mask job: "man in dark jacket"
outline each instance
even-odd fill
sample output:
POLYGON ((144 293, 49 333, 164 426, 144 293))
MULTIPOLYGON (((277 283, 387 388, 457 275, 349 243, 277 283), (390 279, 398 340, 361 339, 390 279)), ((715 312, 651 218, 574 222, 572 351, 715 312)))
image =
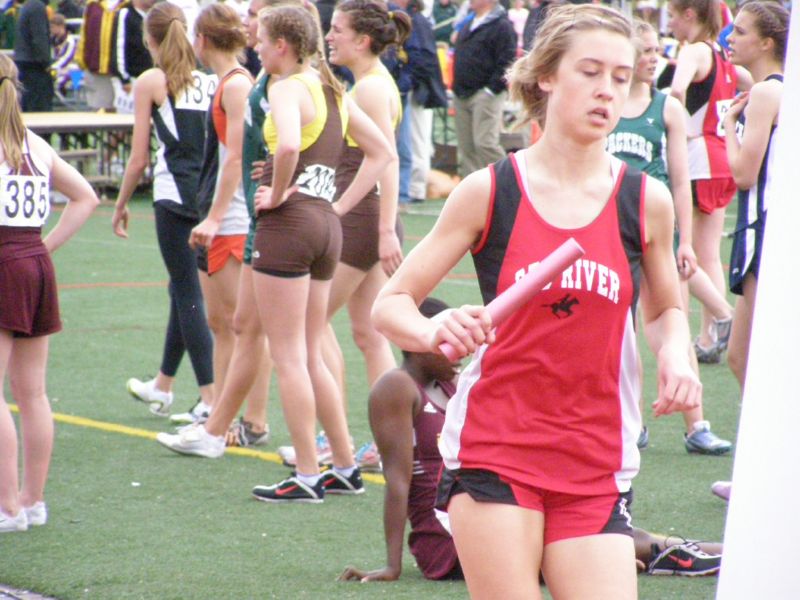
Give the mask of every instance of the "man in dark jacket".
POLYGON ((122 4, 118 11, 116 33, 116 72, 121 80, 126 92, 130 93, 133 81, 146 70, 153 66, 151 56, 144 44, 143 31, 143 23, 146 15, 156 0, 132 0, 128 3, 122 4))
POLYGON ((404 46, 408 59, 408 67, 411 74, 412 88, 407 99, 401 127, 408 126, 410 137, 411 165, 410 178, 408 184, 408 197, 411 202, 423 200, 427 197, 427 182, 433 150, 432 144, 433 108, 447 107, 447 96, 443 81, 436 48, 435 36, 431 22, 422 12, 422 4, 417 0, 411 0, 406 8, 412 20, 412 32, 404 46))
POLYGON ((412 22, 411 34, 400 51, 393 48, 382 55, 382 60, 395 79, 403 101, 403 117, 397 132, 397 148, 400 166, 399 202, 424 201, 426 194, 427 175, 430 169, 430 157, 432 153, 432 108, 447 106, 447 98, 439 65, 432 23, 422 12, 422 0, 397 0, 388 4, 389 10, 402 10, 408 13, 412 22))
POLYGON ((23 87, 21 99, 21 107, 24 112, 43 112, 51 111, 54 92, 53 80, 49 71, 51 56, 49 22, 45 4, 40 0, 26 0, 20 9, 15 31, 14 52, 14 59, 19 72, 19 80, 23 87))
POLYGON ((503 108, 507 97, 505 72, 516 57, 517 36, 504 8, 498 5, 496 0, 470 0, 471 15, 461 28, 455 41, 453 90, 455 95, 455 121, 459 158, 459 174, 463 177, 474 171, 502 158, 505 154, 499 142, 503 108))

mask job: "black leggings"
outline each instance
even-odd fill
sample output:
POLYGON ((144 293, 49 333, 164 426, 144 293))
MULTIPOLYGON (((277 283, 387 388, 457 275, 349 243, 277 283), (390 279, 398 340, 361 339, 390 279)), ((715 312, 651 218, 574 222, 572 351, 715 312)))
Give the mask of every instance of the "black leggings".
POLYGON ((191 230, 198 222, 173 212, 157 201, 154 206, 157 238, 164 263, 169 274, 170 313, 166 333, 161 369, 162 374, 172 377, 176 374, 184 353, 188 350, 198 385, 203 386, 213 383, 213 340, 208 326, 198 274, 196 258, 188 243, 191 230))

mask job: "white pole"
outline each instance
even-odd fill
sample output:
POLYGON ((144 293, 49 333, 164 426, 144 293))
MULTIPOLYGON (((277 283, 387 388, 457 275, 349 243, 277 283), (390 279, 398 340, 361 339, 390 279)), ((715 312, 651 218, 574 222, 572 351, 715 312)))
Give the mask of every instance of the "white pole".
POLYGON ((733 488, 727 515, 722 566, 717 593, 717 600, 794 600, 800 598, 797 552, 800 533, 800 330, 800 173, 798 158, 800 154, 800 9, 800 1, 794 0, 792 10, 781 110, 774 151, 774 194, 770 197, 748 366, 733 474, 733 488))

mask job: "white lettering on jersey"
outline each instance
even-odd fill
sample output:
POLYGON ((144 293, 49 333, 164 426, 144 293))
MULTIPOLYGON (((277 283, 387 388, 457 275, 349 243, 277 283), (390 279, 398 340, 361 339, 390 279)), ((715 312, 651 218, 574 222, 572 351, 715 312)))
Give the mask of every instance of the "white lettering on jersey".
POLYGON ((211 99, 216 89, 218 80, 215 76, 194 72, 193 75, 193 84, 185 89, 176 99, 175 104, 176 109, 201 111, 206 112, 211 102, 211 99))
POLYGON ((652 162, 653 152, 653 144, 644 137, 640 135, 629 132, 617 132, 611 134, 607 137, 606 146, 608 152, 615 155, 622 153, 632 155, 638 157, 647 162, 652 162))
POLYGON ((45 223, 50 211, 49 189, 48 180, 41 176, 15 175, 2 175, 0 179, 0 225, 15 227, 41 227, 45 223))
MULTIPOLYGON (((573 289, 594 292, 616 304, 619 302, 619 295, 621 282, 618 274, 607 266, 588 259, 578 259, 574 264, 562 271, 559 285, 560 289, 573 289)), ((539 262, 529 264, 527 268, 521 268, 515 272, 515 281, 519 281, 524 276, 538 267, 539 262)), ((541 289, 546 290, 552 287, 551 282, 541 289)))
POLYGON ((298 191, 313 197, 317 197, 332 202, 336 192, 335 181, 335 170, 325 165, 316 164, 306 166, 303 172, 299 174, 295 184, 298 186, 298 191))
MULTIPOLYGON (((519 281, 523 277, 524 277, 526 273, 531 271, 538 267, 539 262, 535 262, 530 264, 527 269, 523 268, 518 270, 515 274, 515 281, 519 281)), ((547 283, 542 289, 541 291, 548 290, 552 287, 552 283, 547 283)))

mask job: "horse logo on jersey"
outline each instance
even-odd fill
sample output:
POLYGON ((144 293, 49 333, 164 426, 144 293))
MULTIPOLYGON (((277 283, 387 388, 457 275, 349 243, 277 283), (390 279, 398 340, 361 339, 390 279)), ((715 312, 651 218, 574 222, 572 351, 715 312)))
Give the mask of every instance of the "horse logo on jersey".
POLYGON ((568 293, 560 299, 555 302, 547 304, 542 304, 542 307, 550 308, 554 316, 559 319, 566 318, 573 315, 572 306, 579 304, 578 299, 573 297, 568 293), (563 316, 559 315, 564 312, 563 316))

